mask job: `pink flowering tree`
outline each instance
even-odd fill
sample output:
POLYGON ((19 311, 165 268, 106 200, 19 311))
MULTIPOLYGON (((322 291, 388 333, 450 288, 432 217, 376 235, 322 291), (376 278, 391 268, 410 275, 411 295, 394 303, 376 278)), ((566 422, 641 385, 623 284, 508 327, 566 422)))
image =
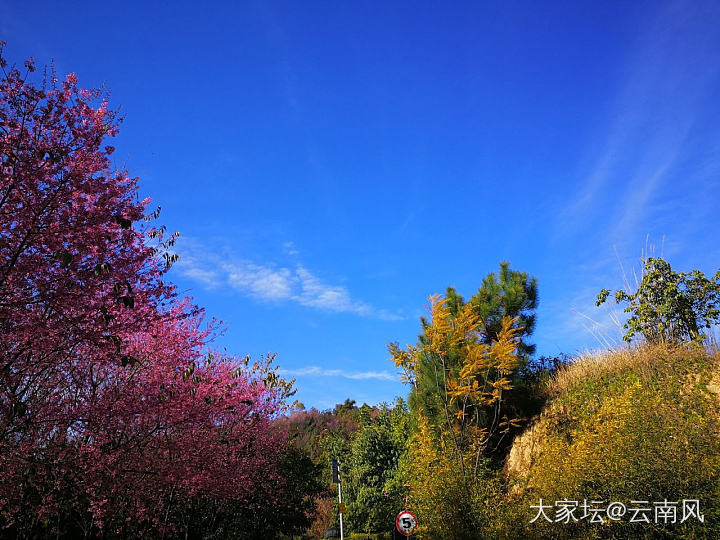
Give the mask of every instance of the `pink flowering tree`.
POLYGON ((23 70, 8 66, 0 49, 0 375, 0 529, 20 537, 63 535, 130 536, 144 532, 169 537, 190 526, 195 506, 202 504, 220 517, 223 509, 282 504, 285 483, 280 467, 287 454, 284 439, 270 426, 293 391, 269 363, 251 365, 249 361, 215 356, 209 348, 218 324, 204 324, 202 312, 187 299, 177 299, 174 287, 163 280, 175 257, 169 249, 176 237, 163 238, 164 229, 151 226, 148 200, 137 201, 137 180, 111 167, 109 139, 117 133, 119 118, 99 91, 80 89, 73 73, 60 82, 51 74, 40 87, 30 82, 35 65, 29 60, 23 70))

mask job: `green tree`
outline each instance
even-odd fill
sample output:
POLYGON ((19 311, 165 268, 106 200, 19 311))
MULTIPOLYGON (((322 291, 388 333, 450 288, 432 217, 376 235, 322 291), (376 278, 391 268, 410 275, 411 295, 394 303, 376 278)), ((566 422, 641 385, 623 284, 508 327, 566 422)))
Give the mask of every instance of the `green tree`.
MULTIPOLYGON (((518 354, 526 358, 535 353, 535 345, 527 343, 527 339, 534 331, 536 319, 535 311, 538 300, 536 278, 530 276, 525 272, 511 270, 509 262, 501 262, 499 273, 489 273, 484 279, 477 293, 469 299, 468 303, 473 305, 485 331, 485 343, 489 344, 496 341, 501 330, 503 317, 513 318, 517 321, 514 326, 518 329, 518 354)), ((459 305, 462 306, 462 297, 458 296, 459 305)), ((452 296, 448 288, 448 299, 452 296)), ((456 292, 452 290, 453 297, 456 292)))
MULTIPOLYGON (((720 320, 720 269, 711 280, 698 270, 687 273, 678 273, 672 270, 670 264, 662 258, 649 258, 644 261, 643 278, 636 292, 630 294, 623 290, 619 290, 614 293, 615 303, 628 302, 624 312, 631 314, 624 326, 627 331, 623 339, 630 342, 638 332, 650 343, 666 342, 675 343, 687 341, 702 341, 707 337, 700 329, 710 328, 720 320)), ((612 292, 604 288, 598 295, 596 305, 601 306, 612 292)))
MULTIPOLYGON (((534 329, 536 320, 535 311, 538 299, 536 278, 530 276, 525 272, 511 270, 509 262, 501 262, 498 273, 491 272, 484 279, 476 294, 466 300, 452 287, 448 287, 444 301, 449 317, 449 325, 455 325, 468 308, 477 320, 477 339, 481 343, 489 346, 498 341, 504 318, 513 320, 513 336, 517 344, 518 369, 511 374, 512 383, 505 397, 517 398, 503 400, 504 413, 510 418, 523 418, 527 416, 525 409, 526 401, 522 393, 527 386, 517 374, 529 364, 529 356, 535 352, 535 346, 527 342, 534 329)), ((411 370, 405 370, 412 388, 409 400, 411 408, 415 413, 421 409, 432 425, 438 426, 446 423, 446 390, 443 383, 446 377, 457 378, 466 356, 462 347, 447 347, 441 356, 428 352, 432 322, 423 316, 421 320, 422 330, 417 345, 402 350, 397 343, 391 343, 388 347, 394 361, 402 363, 400 356, 405 355, 406 361, 416 358, 411 370)), ((482 417, 476 424, 490 426, 497 417, 494 408, 475 411, 482 417)), ((503 450, 510 439, 501 434, 491 447, 503 450)), ((460 401, 450 404, 450 415, 459 413, 460 401)))
POLYGON ((400 459, 405 449, 407 440, 399 436, 401 431, 407 431, 403 426, 407 423, 408 415, 404 402, 400 399, 392 410, 383 406, 375 418, 367 417, 366 421, 353 442, 347 470, 348 488, 348 529, 354 532, 374 533, 390 530, 396 515, 402 508, 402 497, 405 491, 404 486, 397 479, 400 459))

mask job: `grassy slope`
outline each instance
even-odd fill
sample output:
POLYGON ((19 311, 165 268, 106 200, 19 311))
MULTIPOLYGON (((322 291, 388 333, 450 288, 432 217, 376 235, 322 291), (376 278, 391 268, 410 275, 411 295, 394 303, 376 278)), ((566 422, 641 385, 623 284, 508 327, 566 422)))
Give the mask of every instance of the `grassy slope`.
POLYGON ((552 398, 533 428, 515 441, 508 463, 509 491, 495 519, 498 536, 517 537, 560 537, 582 538, 605 537, 695 537, 720 538, 720 502, 718 486, 720 469, 720 353, 696 347, 646 346, 584 357, 559 373, 550 386, 552 398), (629 502, 635 500, 660 501, 665 500, 700 499, 706 523, 692 519, 684 523, 662 527, 629 524, 629 513, 621 521, 589 526, 586 520, 577 525, 528 523, 535 514, 530 505, 537 505, 540 497, 552 504, 561 499, 629 502))

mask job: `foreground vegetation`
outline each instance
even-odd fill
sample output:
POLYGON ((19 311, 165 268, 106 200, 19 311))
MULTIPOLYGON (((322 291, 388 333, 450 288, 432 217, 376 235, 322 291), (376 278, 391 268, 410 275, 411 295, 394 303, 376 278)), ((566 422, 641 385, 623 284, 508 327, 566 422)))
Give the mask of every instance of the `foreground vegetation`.
MULTIPOLYGON (((413 412, 400 400, 391 408, 358 407, 350 401, 329 412, 303 411, 283 421, 292 438, 320 464, 323 484, 330 483, 330 457, 344 456, 343 494, 347 502, 346 532, 386 534, 396 512, 410 507, 421 521, 418 538, 716 538, 720 532, 720 351, 696 343, 662 344, 628 347, 578 358, 572 363, 560 362, 517 373, 518 380, 531 381, 547 400, 540 414, 520 432, 500 457, 483 450, 478 458, 471 443, 461 457, 452 435, 433 422, 419 409, 413 412), (646 501, 653 512, 655 502, 678 501, 675 523, 656 522, 652 513, 649 522, 631 523, 633 501, 646 501), (622 502, 628 509, 620 519, 594 523, 582 518, 582 501, 622 502), (564 520, 554 501, 577 501, 575 516, 564 520), (683 520, 682 500, 699 500, 699 515, 683 520), (543 518, 532 523, 541 499, 551 506, 546 512, 552 523, 543 518)), ((307 534, 316 537, 337 522, 336 492, 329 488, 317 501, 317 520, 307 534)), ((457 439, 460 435, 459 425, 453 423, 457 439)))

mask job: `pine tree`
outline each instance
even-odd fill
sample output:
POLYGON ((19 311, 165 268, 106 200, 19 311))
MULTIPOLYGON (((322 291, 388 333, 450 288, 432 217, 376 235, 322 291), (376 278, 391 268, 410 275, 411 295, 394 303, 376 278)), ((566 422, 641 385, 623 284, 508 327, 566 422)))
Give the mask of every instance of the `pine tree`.
MULTIPOLYGON (((459 414, 461 408, 456 401, 448 405, 447 390, 443 381, 448 378, 457 380, 463 367, 467 361, 467 349, 463 346, 449 345, 442 350, 442 355, 438 355, 438 335, 453 334, 458 335, 457 328, 471 324, 478 343, 490 347, 499 341, 503 333, 503 321, 511 321, 512 336, 516 349, 517 364, 509 375, 511 382, 505 390, 503 413, 509 418, 523 418, 527 416, 522 405, 514 398, 526 388, 518 376, 518 371, 528 364, 535 347, 526 342, 534 329, 537 300, 537 281, 525 272, 511 270, 508 262, 502 262, 498 273, 489 273, 484 279, 477 293, 467 301, 450 286, 441 304, 434 304, 433 320, 421 317, 422 332, 416 345, 402 349, 395 343, 389 344, 389 350, 395 362, 405 373, 405 381, 412 385, 409 403, 413 411, 422 410, 431 423, 436 426, 448 423, 446 416, 459 414)), ((476 424, 492 426, 496 417, 496 411, 490 406, 474 411, 484 418, 476 419, 476 424)), ((499 438, 488 448, 493 448, 500 442, 499 438)), ((509 438, 505 437, 500 449, 509 438)))

